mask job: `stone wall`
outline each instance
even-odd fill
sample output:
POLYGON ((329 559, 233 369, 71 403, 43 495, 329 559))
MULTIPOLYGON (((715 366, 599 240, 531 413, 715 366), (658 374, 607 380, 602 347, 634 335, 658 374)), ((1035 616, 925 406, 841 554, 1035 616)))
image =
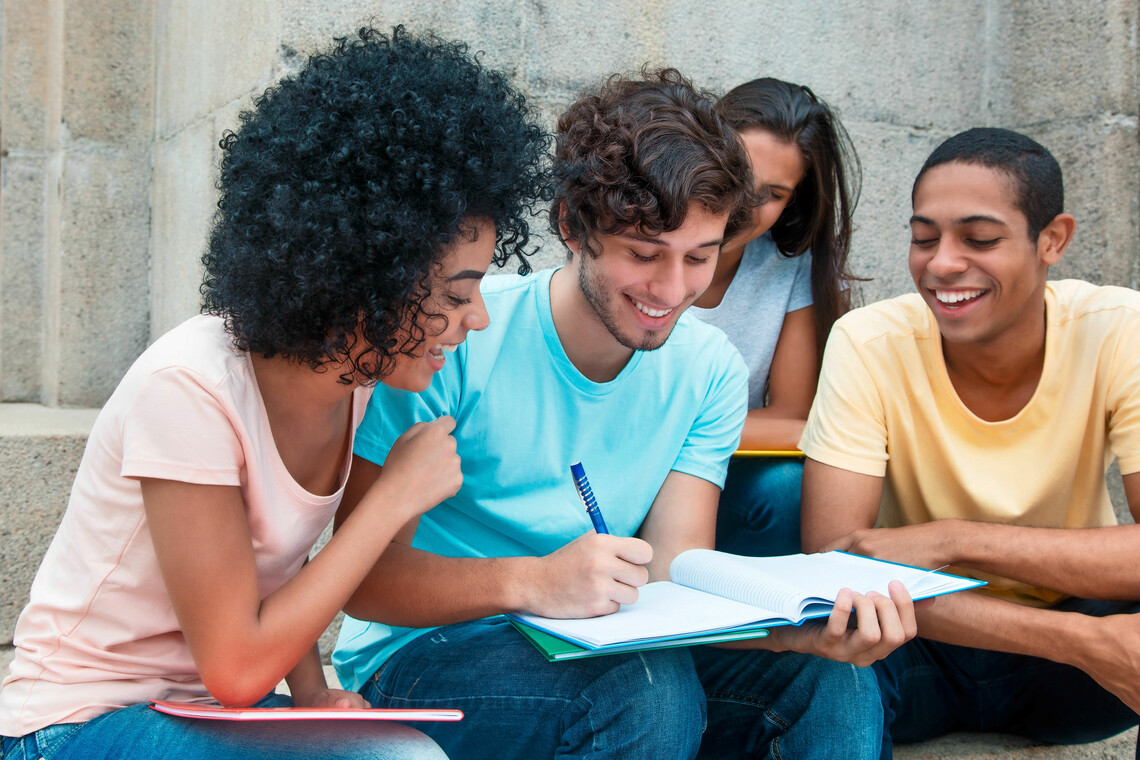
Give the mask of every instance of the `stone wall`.
MULTIPOLYGON (((468 40, 490 66, 505 69, 550 120, 581 90, 614 71, 632 71, 643 64, 676 66, 702 85, 718 92, 755 75, 772 75, 809 84, 839 110, 862 159, 865 172, 852 265, 872 280, 859 288, 865 302, 911 289, 905 267, 909 189, 915 171, 931 148, 948 135, 971 125, 1004 125, 1025 131, 1053 149, 1066 170, 1070 208, 1079 218, 1078 236, 1056 275, 1134 286, 1139 276, 1140 163, 1137 127, 1137 0, 1072 3, 1062 0, 960 0, 915 4, 901 0, 796 0, 722 3, 652 0, 615 4, 591 0, 484 2, 373 0, 47 0, 35 3, 10 0, 1 7, 0 74, 0 400, 97 407, 146 343, 197 310, 200 254, 213 209, 217 140, 255 94, 323 45, 367 21, 468 40)), ((558 245, 546 245, 539 263, 559 261, 558 245)))

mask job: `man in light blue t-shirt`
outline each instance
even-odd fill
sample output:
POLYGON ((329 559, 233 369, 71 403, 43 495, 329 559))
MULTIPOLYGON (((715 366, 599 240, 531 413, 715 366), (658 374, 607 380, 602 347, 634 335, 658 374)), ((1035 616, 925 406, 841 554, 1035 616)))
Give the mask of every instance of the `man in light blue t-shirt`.
POLYGON ((465 479, 460 490, 399 535, 351 601, 334 658, 342 682, 381 707, 456 707, 466 713, 463 722, 421 725, 448 753, 457 758, 605 757, 610 758, 693 757, 700 746, 707 692, 711 711, 749 700, 740 751, 761 751, 775 741, 797 756, 877 757, 881 724, 878 702, 856 698, 875 683, 867 672, 807 656, 762 650, 793 649, 865 665, 884 655, 915 632, 909 598, 852 597, 859 625, 848 631, 848 604, 826 623, 778 630, 746 652, 717 651, 700 679, 688 649, 671 649, 549 663, 497 614, 517 610, 555 617, 586 617, 614 612, 649 580, 667 578, 669 562, 683 549, 713 546, 717 500, 729 457, 737 445, 747 406, 747 370, 723 333, 683 313, 708 285, 725 232, 754 202, 747 155, 704 97, 674 71, 640 80, 614 79, 580 100, 560 118, 552 225, 570 251, 566 266, 529 277, 493 277, 482 286, 490 328, 468 336, 422 395, 377 388, 356 439, 355 461, 340 520, 376 479, 395 438, 415 422, 452 416, 465 479), (569 465, 581 460, 612 534, 595 534, 572 486, 569 465))

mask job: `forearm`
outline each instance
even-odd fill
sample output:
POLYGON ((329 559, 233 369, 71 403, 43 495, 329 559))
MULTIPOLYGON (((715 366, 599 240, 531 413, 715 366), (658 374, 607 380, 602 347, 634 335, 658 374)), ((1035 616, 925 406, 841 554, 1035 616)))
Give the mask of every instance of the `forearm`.
POLYGON ((345 611, 355 618, 409 627, 422 627, 444 625, 526 608, 526 572, 538 559, 533 557, 477 558, 453 558, 422 551, 400 543, 392 543, 346 604, 345 611))
MULTIPOLYGON (((197 570, 211 576, 194 591, 211 597, 185 606, 179 614, 196 663, 206 685, 218 700, 226 704, 248 704, 267 693, 280 679, 309 657, 316 641, 375 563, 376 559, 409 516, 400 510, 359 510, 349 518, 354 528, 336 533, 320 553, 275 591, 260 600, 254 574, 232 574, 223 564, 197 570), (193 609, 211 609, 210 618, 200 620, 193 609), (223 595, 215 589, 228 589, 223 595)), ((375 498, 384 499, 392 496, 383 487, 376 489, 375 498)))
POLYGON ((304 696, 327 688, 327 683, 320 660, 319 648, 315 644, 301 659, 299 663, 284 677, 294 699, 303 700, 304 696))
POLYGON ((1026 655, 1079 666, 1093 639, 1088 628, 1091 623, 1094 627, 1099 619, 1086 615, 1025 606, 977 592, 968 591, 937 597, 932 605, 917 611, 919 635, 924 638, 956 645, 1026 655))
POLYGON ((764 407, 749 410, 745 422, 739 448, 743 450, 795 450, 802 434, 806 420, 790 414, 778 408, 764 407))
POLYGON ((962 521, 942 521, 948 538, 944 564, 953 564, 1009 578, 1081 598, 1140 600, 1140 577, 1133 564, 1140 553, 1140 524, 1081 529, 1041 528, 962 521))

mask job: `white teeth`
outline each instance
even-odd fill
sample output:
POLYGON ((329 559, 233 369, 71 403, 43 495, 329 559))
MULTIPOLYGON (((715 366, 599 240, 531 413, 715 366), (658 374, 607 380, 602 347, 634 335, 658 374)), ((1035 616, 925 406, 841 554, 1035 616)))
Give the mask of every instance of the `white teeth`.
POLYGON ((956 291, 950 291, 934 290, 935 296, 938 301, 945 304, 954 304, 959 302, 973 299, 983 294, 986 290, 956 291))
POLYGON ((438 361, 444 361, 444 346, 438 345, 429 349, 429 353, 432 358, 438 361))
POLYGON ((457 345, 453 344, 442 345, 442 350, 449 352, 453 352, 457 349, 457 345))
POLYGON ((633 302, 637 309, 653 318, 658 318, 668 314, 674 309, 663 309, 665 310, 652 309, 633 299, 633 302))

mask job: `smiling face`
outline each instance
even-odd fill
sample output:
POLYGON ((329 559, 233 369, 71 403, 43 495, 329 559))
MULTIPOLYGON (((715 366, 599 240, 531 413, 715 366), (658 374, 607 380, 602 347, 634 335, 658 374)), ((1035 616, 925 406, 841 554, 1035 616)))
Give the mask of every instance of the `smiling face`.
POLYGON ((978 165, 953 162, 932 167, 921 179, 914 192, 909 267, 916 286, 936 318, 945 344, 985 345, 1004 340, 1035 341, 1044 337, 1044 291, 1048 266, 1059 260, 1065 245, 1056 246, 1055 223, 1043 230, 1035 242, 1029 238, 1026 216, 1016 207, 1014 190, 1008 177, 999 171, 978 165))
MULTIPOLYGON (((469 331, 485 329, 490 322, 478 287, 490 264, 496 243, 495 226, 488 220, 479 220, 469 232, 464 232, 439 261, 431 282, 431 291, 423 303, 419 322, 426 339, 409 355, 398 355, 393 370, 380 380, 391 387, 417 392, 423 391, 430 385, 433 375, 444 366, 447 354, 465 340, 469 331), (442 315, 433 318, 426 315, 442 315)), ((406 339, 406 335, 398 336, 398 340, 406 339)))
POLYGON ((567 241, 574 254, 567 268, 575 270, 585 319, 601 324, 622 347, 635 350, 653 350, 663 345, 680 316, 710 284, 727 219, 727 214, 714 214, 694 203, 689 208, 685 221, 677 230, 646 237, 632 228, 613 234, 599 234, 595 239, 596 257, 582 252, 576 244, 567 241))
POLYGON ((788 142, 767 130, 754 128, 741 131, 740 136, 747 150, 757 191, 768 195, 768 200, 753 210, 751 225, 734 237, 732 242, 742 245, 770 230, 791 200, 796 188, 805 176, 806 169, 801 149, 793 142, 788 142))

